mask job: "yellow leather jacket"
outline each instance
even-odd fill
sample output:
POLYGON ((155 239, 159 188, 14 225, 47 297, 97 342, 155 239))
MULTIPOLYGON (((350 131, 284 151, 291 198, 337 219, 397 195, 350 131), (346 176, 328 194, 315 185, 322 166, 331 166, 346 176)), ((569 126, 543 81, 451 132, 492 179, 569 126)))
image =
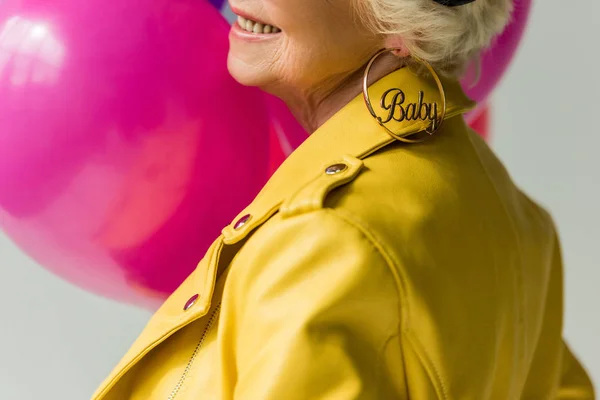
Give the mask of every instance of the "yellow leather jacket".
MULTIPOLYGON (((391 137, 369 114, 360 95, 330 119, 285 161, 254 201, 216 239, 196 269, 151 319, 145 330, 93 398, 97 400, 260 400, 443 399, 447 400, 594 399, 589 378, 562 341, 562 272, 560 248, 550 215, 518 189, 487 145, 465 125, 460 114, 474 106, 456 82, 444 81, 448 105, 445 123, 431 139, 419 144, 405 144, 391 137)), ((404 88, 406 103, 417 102, 420 89, 430 101, 441 101, 434 82, 401 69, 376 82, 369 90, 375 100, 391 87, 404 88)), ((428 128, 430 121, 403 119, 387 125, 400 136, 428 128)))

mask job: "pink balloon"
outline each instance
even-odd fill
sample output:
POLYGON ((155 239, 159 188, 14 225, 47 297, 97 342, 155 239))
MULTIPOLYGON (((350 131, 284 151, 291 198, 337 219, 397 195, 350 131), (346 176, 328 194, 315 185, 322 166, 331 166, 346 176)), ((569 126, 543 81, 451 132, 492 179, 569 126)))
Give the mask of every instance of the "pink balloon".
POLYGON ((482 112, 469 124, 471 128, 487 141, 489 141, 491 134, 491 129, 490 127, 491 123, 490 118, 491 120, 491 111, 490 106, 482 107, 482 112))
POLYGON ((0 5, 0 226, 28 254, 51 271, 81 287, 118 300, 154 307, 193 270, 210 243, 241 209, 246 206, 267 179, 269 147, 267 109, 262 92, 236 84, 226 70, 229 26, 208 2, 196 0, 121 0, 108 3, 103 0, 10 0, 0 5))
POLYGON ((465 116, 470 121, 477 119, 488 98, 506 72, 515 55, 524 33, 528 20, 531 8, 531 0, 515 0, 514 6, 514 10, 511 21, 504 31, 495 41, 493 45, 482 54, 481 59, 479 80, 475 80, 476 72, 476 68, 471 67, 462 83, 468 96, 479 103, 479 107, 465 116))
POLYGON ((295 149, 308 137, 308 133, 302 127, 291 113, 286 105, 282 100, 270 95, 266 94, 272 133, 279 140, 283 154, 287 157, 295 149))

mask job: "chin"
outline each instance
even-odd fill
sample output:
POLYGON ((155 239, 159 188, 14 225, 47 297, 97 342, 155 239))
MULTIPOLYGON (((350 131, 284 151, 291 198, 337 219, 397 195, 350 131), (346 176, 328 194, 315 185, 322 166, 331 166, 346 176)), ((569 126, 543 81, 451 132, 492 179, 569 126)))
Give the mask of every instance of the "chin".
POLYGON ((253 86, 263 88, 267 86, 270 80, 269 73, 257 67, 250 66, 234 56, 230 53, 228 57, 227 67, 230 74, 237 82, 245 86, 253 86))

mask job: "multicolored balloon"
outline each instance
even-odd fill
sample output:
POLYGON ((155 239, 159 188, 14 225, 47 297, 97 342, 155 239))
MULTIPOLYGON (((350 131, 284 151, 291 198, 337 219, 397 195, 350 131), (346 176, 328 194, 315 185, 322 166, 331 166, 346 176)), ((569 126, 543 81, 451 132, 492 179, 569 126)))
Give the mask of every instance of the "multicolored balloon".
POLYGON ((93 292, 122 301, 153 306, 172 291, 191 272, 219 231, 254 197, 268 177, 269 135, 267 107, 262 92, 236 84, 226 70, 229 25, 208 2, 195 0, 119 0, 107 8, 105 0, 76 1, 7 0, 0 7, 0 226, 19 246, 43 266, 71 282, 93 292))

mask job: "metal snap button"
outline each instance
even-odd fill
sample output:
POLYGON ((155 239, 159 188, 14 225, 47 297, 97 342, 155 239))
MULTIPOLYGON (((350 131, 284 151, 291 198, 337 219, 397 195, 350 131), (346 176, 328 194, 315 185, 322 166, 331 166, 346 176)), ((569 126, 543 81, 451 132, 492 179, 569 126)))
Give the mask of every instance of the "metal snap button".
POLYGON ((251 216, 252 215, 248 214, 239 219, 235 224, 234 227, 235 230, 237 230, 241 228, 250 220, 251 216))
POLYGON ((344 171, 349 167, 347 165, 342 163, 338 163, 330 166, 326 168, 325 173, 328 175, 334 175, 344 171))
POLYGON ((187 311, 195 305, 199 297, 199 294, 195 294, 186 302, 183 309, 185 310, 183 311, 187 311))

